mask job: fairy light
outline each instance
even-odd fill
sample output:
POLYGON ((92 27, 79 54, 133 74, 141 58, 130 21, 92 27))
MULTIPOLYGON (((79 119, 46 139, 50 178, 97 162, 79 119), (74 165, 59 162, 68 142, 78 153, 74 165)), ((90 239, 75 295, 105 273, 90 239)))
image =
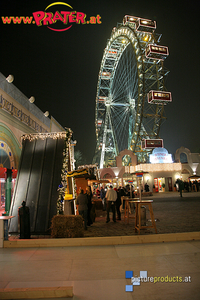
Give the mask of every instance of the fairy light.
MULTIPOLYGON (((25 134, 22 136, 22 140, 29 140, 30 142, 36 140, 40 139, 43 140, 48 139, 46 138, 58 139, 62 139, 66 138, 66 136, 67 132, 58 132, 52 133, 53 132, 49 133, 43 133, 29 134, 25 134)), ((70 130, 72 133, 71 129, 68 129, 70 133, 70 130)))
POLYGON ((181 163, 159 163, 155 164, 142 164, 135 166, 135 171, 137 171, 141 169, 144 171, 148 172, 165 171, 181 171, 182 169, 181 163))
POLYGON ((72 130, 68 128, 64 128, 66 129, 66 132, 55 133, 56 135, 57 133, 59 137, 57 138, 65 138, 65 145, 63 151, 63 163, 61 173, 61 182, 58 188, 59 195, 57 201, 57 214, 59 214, 63 212, 64 199, 65 193, 67 186, 67 173, 69 166, 70 161, 69 163, 70 154, 69 156, 70 147, 70 143, 72 136, 72 130))

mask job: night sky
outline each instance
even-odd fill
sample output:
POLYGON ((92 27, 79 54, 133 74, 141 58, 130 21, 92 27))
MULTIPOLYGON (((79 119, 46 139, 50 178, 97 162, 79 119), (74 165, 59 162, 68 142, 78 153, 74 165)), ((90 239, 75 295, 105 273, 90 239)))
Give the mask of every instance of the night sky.
MULTIPOLYGON (((154 20, 158 23, 156 33, 162 33, 160 44, 169 47, 170 54, 164 64, 170 71, 166 84, 168 91, 172 92, 172 103, 167 106, 165 111, 167 118, 161 128, 160 137, 164 139, 164 146, 172 155, 181 146, 187 147, 193 152, 200 152, 200 145, 199 140, 200 134, 199 117, 200 107, 199 94, 200 74, 199 70, 200 64, 199 51, 200 47, 199 30, 198 2, 193 0, 187 1, 141 1, 125 0, 121 1, 89 0, 85 1, 67 0, 66 3, 73 7, 74 11, 83 12, 87 14, 86 21, 91 16, 101 15, 101 24, 75 24, 68 30, 61 32, 51 30, 44 26, 17 24, 4 24, 0 19, 1 45, 0 49, 1 57, 0 71, 5 77, 12 73, 15 78, 14 83, 27 97, 34 96, 36 100, 35 103, 44 113, 47 109, 53 117, 64 127, 70 127, 74 133, 73 137, 77 142, 76 150, 80 150, 86 158, 86 163, 91 163, 95 149, 95 105, 96 91, 101 60, 107 40, 110 36, 113 27, 122 22, 123 18, 126 14, 154 20)), ((55 1, 31 0, 27 1, 13 0, 0 0, 0 16, 32 16, 33 12, 44 11, 46 7, 55 1)), ((63 10, 68 10, 67 6, 62 6, 63 10)))

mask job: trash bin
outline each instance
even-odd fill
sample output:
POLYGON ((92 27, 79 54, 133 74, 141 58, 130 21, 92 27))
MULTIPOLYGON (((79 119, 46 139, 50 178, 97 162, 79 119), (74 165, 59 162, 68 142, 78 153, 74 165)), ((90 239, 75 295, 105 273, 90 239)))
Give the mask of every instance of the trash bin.
MULTIPOLYGON (((141 217, 141 226, 146 226, 146 207, 145 206, 141 206, 140 210, 142 211, 140 211, 141 217)), ((137 217, 137 224, 139 224, 139 217, 137 217)))
POLYGON ((30 217, 29 208, 26 206, 26 202, 24 200, 22 203, 22 207, 19 207, 18 212, 19 221, 20 233, 20 239, 30 239, 30 217))

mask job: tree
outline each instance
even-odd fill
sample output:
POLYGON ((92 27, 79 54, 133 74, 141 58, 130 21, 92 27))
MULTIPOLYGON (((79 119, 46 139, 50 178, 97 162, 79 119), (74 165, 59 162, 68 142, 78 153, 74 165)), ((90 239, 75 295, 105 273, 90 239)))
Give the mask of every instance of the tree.
POLYGON ((79 166, 86 164, 86 159, 80 150, 75 150, 77 151, 74 151, 75 167, 76 170, 79 166))

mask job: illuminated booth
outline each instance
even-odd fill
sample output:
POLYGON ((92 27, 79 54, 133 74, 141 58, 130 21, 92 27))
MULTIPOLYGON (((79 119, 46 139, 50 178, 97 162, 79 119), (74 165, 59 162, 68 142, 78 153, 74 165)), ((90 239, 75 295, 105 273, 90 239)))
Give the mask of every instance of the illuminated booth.
POLYGON ((161 147, 158 147, 153 149, 152 154, 149 155, 149 163, 144 164, 140 164, 136 166, 135 167, 136 170, 141 170, 141 168, 144 172, 148 172, 148 174, 144 174, 143 179, 143 184, 144 186, 146 182, 150 187, 150 189, 154 192, 173 191, 173 187, 176 180, 181 177, 181 172, 182 168, 181 163, 174 163, 172 159, 172 155, 168 153, 168 152, 165 148, 161 147))

